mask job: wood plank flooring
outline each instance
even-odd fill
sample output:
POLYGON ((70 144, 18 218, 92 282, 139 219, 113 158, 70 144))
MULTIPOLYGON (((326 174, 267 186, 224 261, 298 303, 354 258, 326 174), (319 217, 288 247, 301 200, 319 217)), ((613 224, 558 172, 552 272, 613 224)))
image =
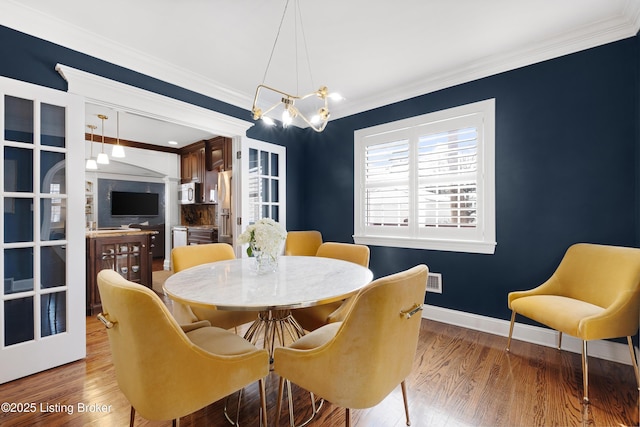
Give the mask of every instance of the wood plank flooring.
MULTIPOLYGON (((639 397, 632 366, 590 358, 590 385, 591 405, 581 405, 582 377, 580 355, 517 341, 512 342, 511 354, 504 352, 506 338, 422 319, 419 345, 412 374, 407 380, 412 426, 637 426, 639 422, 639 397)), ((34 413, 14 413, 0 412, 0 426, 128 426, 129 404, 117 386, 105 329, 95 317, 87 317, 87 359, 76 362, 8 383, 0 385, 0 402, 36 403, 34 413)), ((352 410, 352 425, 357 427, 374 426, 405 426, 401 392, 399 387, 378 406, 365 410, 352 410)), ((218 402, 181 419, 181 426, 229 426, 222 414, 224 402, 218 402)), ((256 384, 245 389, 240 425, 258 426, 258 390, 256 384)), ((268 420, 270 426, 286 426, 288 421, 286 404, 278 421, 275 412, 278 377, 273 373, 267 378, 268 420)), ((344 426, 344 410, 327 403, 310 426, 344 426)), ((296 412, 300 421, 310 409, 308 395, 294 387, 296 412)), ((171 426, 170 422, 149 421, 137 416, 136 426, 171 426)))

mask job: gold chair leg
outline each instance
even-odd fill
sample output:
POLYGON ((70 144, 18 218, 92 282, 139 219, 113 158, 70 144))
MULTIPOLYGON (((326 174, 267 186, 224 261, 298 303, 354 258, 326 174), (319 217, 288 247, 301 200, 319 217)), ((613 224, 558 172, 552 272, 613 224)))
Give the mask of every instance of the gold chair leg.
POLYGON ((630 351, 632 363, 634 370, 637 382, 638 388, 640 391, 640 374, 633 345, 632 341, 631 336, 627 336, 627 339, 630 351))
POLYGON ((267 418, 266 399, 266 395, 264 379, 259 379, 258 383, 259 385, 260 390, 261 412, 261 426, 267 427, 267 418))
POLYGON ((172 420, 172 427, 179 427, 180 425, 180 420, 179 418, 172 420))
POLYGON ((286 381, 287 385, 288 401, 289 413, 290 425, 291 427, 295 427, 295 423, 293 405, 291 383, 290 379, 286 381))
POLYGON ((589 403, 588 390, 588 368, 587 345, 587 341, 583 340, 582 356, 583 384, 583 403, 587 404, 589 403))
POLYGON ((507 353, 508 352, 510 351, 510 347, 512 336, 514 325, 515 320, 516 312, 512 310, 512 314, 510 323, 510 327, 509 331, 508 340, 506 348, 507 353))
POLYGON ((563 333, 560 331, 558 331, 558 342, 557 349, 560 350, 561 350, 562 340, 563 333))
POLYGON ((280 417, 282 404, 282 399, 284 391, 284 386, 285 378, 280 376, 279 381, 277 400, 277 407, 275 420, 276 426, 277 424, 278 426, 280 417))
POLYGON ((411 425, 409 413, 408 401, 407 396, 406 383, 404 379, 401 383, 404 404, 406 419, 406 425, 409 426, 411 425))
POLYGON ((349 408, 345 408, 345 427, 350 427, 350 410, 349 408))

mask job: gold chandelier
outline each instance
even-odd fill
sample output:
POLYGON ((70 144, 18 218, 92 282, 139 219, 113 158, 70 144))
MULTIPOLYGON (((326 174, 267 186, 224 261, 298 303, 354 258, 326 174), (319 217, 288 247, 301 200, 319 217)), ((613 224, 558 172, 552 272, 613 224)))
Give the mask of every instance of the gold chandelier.
MULTIPOLYGON (((322 132, 327 125, 330 114, 328 99, 339 100, 343 98, 336 93, 330 94, 326 86, 322 86, 317 90, 302 96, 293 94, 268 86, 264 84, 286 15, 290 0, 287 0, 265 72, 262 83, 257 86, 252 108, 253 120, 260 120, 270 125, 275 125, 275 120, 267 114, 273 114, 282 109, 281 120, 284 128, 293 123, 295 119, 299 118, 316 132, 322 132), (300 106, 305 100, 310 100, 304 104, 311 106, 311 113, 305 113, 296 106, 296 102, 300 102, 300 106), (274 102, 274 93, 280 100, 274 102), (266 96, 260 97, 264 92, 268 92, 266 96), (261 109, 258 105, 268 105, 261 109)), ((298 18, 300 14, 300 24, 307 62, 310 72, 309 59, 301 16, 299 10, 298 0, 294 0, 296 10, 295 14, 296 30, 298 26, 298 18)), ((298 48, 297 44, 298 38, 296 33, 295 41, 296 55, 296 71, 298 60, 297 56, 298 48)))

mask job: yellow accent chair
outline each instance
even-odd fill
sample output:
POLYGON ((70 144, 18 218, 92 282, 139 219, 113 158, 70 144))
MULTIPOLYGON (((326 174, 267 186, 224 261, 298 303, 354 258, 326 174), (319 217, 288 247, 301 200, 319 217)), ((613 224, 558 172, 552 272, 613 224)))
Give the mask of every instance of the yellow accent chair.
POLYGON ((335 405, 346 408, 346 426, 350 424, 350 409, 370 408, 378 404, 400 383, 402 391, 407 425, 410 425, 405 379, 411 371, 415 357, 421 322, 420 312, 424 302, 428 269, 426 265, 418 265, 408 270, 377 279, 366 286, 354 298, 354 302, 343 321, 328 324, 304 336, 287 347, 276 347, 274 354, 274 371, 280 375, 276 417, 280 416, 285 380, 287 381, 290 424, 294 424, 291 389, 291 382, 335 405))
MULTIPOLYGON (((342 316, 337 314, 347 310, 352 299, 350 297, 346 302, 340 301, 294 310, 292 314, 298 323, 307 331, 312 331, 330 322, 342 320, 342 316), (345 307, 336 312, 344 303, 345 307)), ((325 242, 319 246, 315 255, 321 257, 338 259, 354 263, 368 268, 369 265, 370 253, 369 247, 365 245, 331 242, 325 242)))
MULTIPOLYGON (((187 324, 203 320, 208 320, 212 325, 226 329, 230 329, 257 319, 258 312, 254 311, 236 311, 218 310, 210 308, 190 306, 173 300, 173 314, 179 324, 187 324)), ((206 263, 235 259, 235 254, 231 245, 224 243, 210 243, 212 244, 192 245, 175 247, 171 252, 172 268, 175 274, 185 269, 206 263)))
POLYGON ((318 248, 323 242, 322 234, 318 231, 314 230, 310 230, 306 231, 288 231, 285 243, 285 255, 296 256, 315 256, 318 248))
POLYGON ((262 414, 261 419, 266 426, 266 403, 264 379, 269 374, 269 356, 266 350, 257 348, 241 337, 229 331, 212 326, 206 321, 180 327, 167 308, 156 293, 144 286, 128 281, 114 271, 105 269, 98 274, 97 279, 103 310, 97 317, 106 325, 118 385, 131 404, 130 426, 133 426, 136 411, 143 417, 150 420, 174 420, 174 425, 179 424, 179 418, 194 412, 237 391, 257 380, 259 384, 262 414))
POLYGON ((526 291, 512 292, 508 294, 508 305, 512 312, 509 334, 506 350, 510 349, 516 313, 524 316, 558 331, 558 349, 561 348, 562 333, 582 339, 583 401, 588 404, 588 374, 587 341, 594 340, 627 337, 629 347, 637 381, 640 388, 640 377, 631 338, 638 330, 640 310, 640 249, 624 247, 581 243, 570 246, 553 275, 545 282, 536 288, 526 291))

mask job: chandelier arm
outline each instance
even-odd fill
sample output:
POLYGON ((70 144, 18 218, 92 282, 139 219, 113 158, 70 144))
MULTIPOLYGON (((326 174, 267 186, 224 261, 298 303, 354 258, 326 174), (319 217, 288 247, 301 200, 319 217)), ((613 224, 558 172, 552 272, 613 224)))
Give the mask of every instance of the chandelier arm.
POLYGON ((260 85, 259 85, 256 91, 256 96, 255 100, 257 100, 259 90, 262 88, 278 93, 284 96, 295 100, 299 100, 304 99, 300 97, 295 95, 292 95, 283 91, 279 90, 263 84, 262 84, 260 85))
POLYGON ((309 120, 301 113, 299 113, 298 116, 311 128, 315 131, 318 132, 322 132, 326 126, 327 122, 326 120, 322 120, 320 126, 318 126, 309 120))

